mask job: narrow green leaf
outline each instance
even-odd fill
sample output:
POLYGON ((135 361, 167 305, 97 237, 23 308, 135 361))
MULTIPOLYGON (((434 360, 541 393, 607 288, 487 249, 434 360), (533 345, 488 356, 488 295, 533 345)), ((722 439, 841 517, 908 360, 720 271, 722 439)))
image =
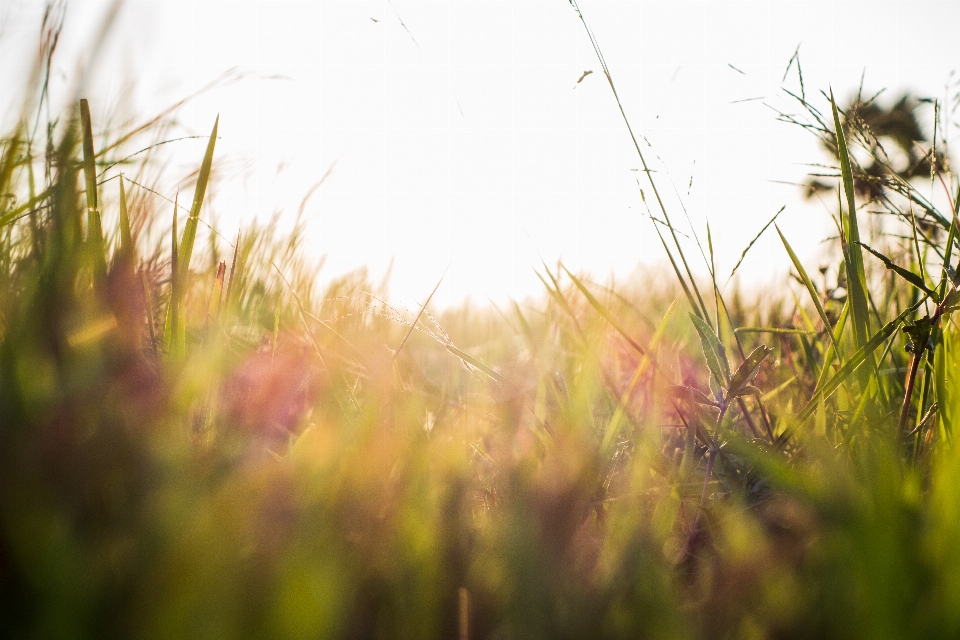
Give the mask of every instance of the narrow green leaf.
POLYGON ((810 417, 815 410, 820 397, 829 398, 851 374, 888 338, 894 333, 904 320, 923 303, 920 301, 903 312, 895 319, 884 326, 859 349, 851 357, 823 387, 814 394, 798 415, 799 422, 803 422, 810 417))
POLYGON ((106 259, 100 215, 98 208, 97 181, 95 163, 95 154, 93 142, 92 125, 87 99, 81 99, 80 104, 82 135, 83 169, 85 180, 85 185, 87 208, 87 241, 89 248, 89 255, 93 262, 94 273, 101 282, 106 273, 106 259))
POLYGON ((146 311, 148 328, 150 336, 150 344, 151 350, 155 351, 157 347, 157 342, 155 332, 155 321, 152 295, 147 280, 146 274, 142 269, 138 272, 146 311))
POLYGON ((837 339, 833 334, 831 330, 832 328, 823 307, 818 294, 804 267, 780 229, 774 225, 791 260, 806 288, 817 310, 826 331, 833 342, 834 347, 838 349, 837 339))
POLYGON ((219 264, 208 308, 208 321, 218 322, 219 320, 224 281, 226 269, 226 263, 222 260, 219 264))
POLYGON ((774 224, 777 218, 785 209, 786 205, 783 205, 759 232, 748 244, 742 253, 740 258, 731 271, 730 275, 728 276, 728 280, 732 278, 752 247, 769 227, 774 224))
POLYGON ((581 281, 577 278, 564 266, 563 268, 576 286, 584 295, 590 303, 621 335, 640 355, 646 354, 646 350, 634 339, 628 333, 613 316, 589 291, 581 281))
POLYGON ((915 287, 928 295, 935 300, 939 302, 939 296, 933 291, 927 287, 922 277, 906 269, 895 264, 887 257, 864 243, 858 242, 860 246, 882 261, 887 269, 892 271, 915 287))
POLYGON ((119 215, 120 245, 120 253, 124 259, 129 261, 132 265, 136 255, 136 251, 133 240, 125 192, 123 177, 120 174, 119 179, 120 198, 119 215))
POLYGON ((819 390, 827 379, 834 359, 838 357, 838 353, 836 347, 842 334, 844 328, 849 315, 849 300, 844 305, 832 334, 833 341, 829 346, 826 352, 818 379, 814 389, 819 390))
POLYGON ((87 207, 88 233, 93 229, 93 216, 98 207, 96 171, 95 166, 95 154, 93 142, 92 125, 88 102, 86 99, 80 99, 80 108, 82 135, 83 170, 85 179, 85 187, 87 207))
POLYGON ((206 150, 201 166, 189 216, 185 225, 183 237, 180 245, 179 256, 180 263, 179 267, 183 282, 186 283, 186 277, 189 271, 189 267, 196 236, 200 213, 211 170, 218 128, 219 116, 217 116, 206 150))
POLYGON ((170 296, 166 311, 166 317, 164 327, 164 336, 163 349, 166 354, 180 354, 178 349, 180 328, 181 288, 180 285, 178 247, 178 196, 174 203, 173 222, 171 232, 171 260, 170 283, 170 296))
POLYGON ((463 361, 481 371, 493 379, 501 383, 506 381, 502 376, 478 359, 470 355, 451 344, 444 344, 445 349, 463 361))
POLYGON ((223 304, 227 311, 229 313, 237 275, 237 270, 241 240, 241 234, 239 230, 238 233, 233 260, 231 266, 230 274, 226 292, 224 299, 223 304))
POLYGON ((838 155, 841 169, 843 188, 846 198, 847 212, 840 211, 844 234, 843 245, 847 270, 847 285, 848 293, 851 298, 851 308, 854 326, 855 342, 858 349, 866 343, 870 330, 869 310, 867 301, 865 272, 862 257, 855 201, 855 195, 850 158, 845 135, 839 117, 839 113, 831 90, 831 103, 838 148, 838 155))
POLYGON ((764 333, 790 335, 815 335, 816 331, 802 329, 792 328, 766 327, 742 327, 734 329, 734 333, 738 334, 747 333, 764 333))

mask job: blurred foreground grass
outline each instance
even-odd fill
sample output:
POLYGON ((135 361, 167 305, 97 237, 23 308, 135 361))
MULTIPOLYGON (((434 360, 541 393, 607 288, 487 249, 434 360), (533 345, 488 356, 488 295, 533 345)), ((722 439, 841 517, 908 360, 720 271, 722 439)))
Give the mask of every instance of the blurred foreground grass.
POLYGON ((941 211, 893 169, 864 171, 847 146, 884 154, 857 107, 824 115, 798 97, 808 125, 837 157, 842 235, 835 262, 815 284, 796 259, 796 278, 804 295, 748 304, 690 276, 667 211, 656 212, 681 293, 655 291, 642 279, 617 291, 544 264, 544 299, 507 309, 397 310, 358 272, 318 291, 297 231, 285 238, 258 227, 229 242, 202 222, 218 129, 214 124, 190 204, 168 204, 144 187, 150 154, 128 158, 152 128, 97 134, 85 101, 51 128, 42 153, 25 119, 0 140, 0 635, 13 638, 411 638, 960 637, 960 453, 950 438, 958 412, 955 264, 957 183, 932 148, 924 152, 935 184, 945 187, 953 210, 941 211), (883 208, 900 226, 861 245, 856 202, 883 208))

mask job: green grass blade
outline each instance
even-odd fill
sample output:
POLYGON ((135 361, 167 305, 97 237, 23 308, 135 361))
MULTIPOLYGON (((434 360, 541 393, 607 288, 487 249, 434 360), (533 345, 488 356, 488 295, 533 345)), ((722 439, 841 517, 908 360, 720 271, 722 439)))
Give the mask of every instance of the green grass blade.
POLYGON ((929 289, 921 276, 895 264, 887 257, 864 243, 860 242, 857 244, 882 261, 887 269, 892 271, 898 275, 909 283, 935 300, 939 302, 939 295, 930 289, 929 289))
POLYGON ((136 254, 129 217, 123 178, 121 174, 119 178, 120 201, 119 206, 120 253, 125 259, 134 262, 136 254))
POLYGON ((106 259, 100 215, 98 208, 97 181, 95 162, 95 154, 93 142, 92 125, 88 103, 86 99, 81 99, 80 104, 82 135, 82 147, 83 159, 82 164, 85 181, 85 185, 87 209, 87 240, 89 248, 89 255, 92 260, 96 277, 102 280, 106 273, 106 259))
POLYGON ((170 296, 166 311, 166 317, 164 329, 163 349, 165 353, 178 356, 181 352, 179 348, 180 321, 182 302, 182 295, 180 283, 180 278, 178 248, 178 196, 174 203, 174 212, 171 233, 171 258, 170 281, 170 296))
POLYGON ((241 235, 240 230, 238 233, 235 249, 225 296, 224 297, 223 305, 227 312, 230 312, 237 276, 237 268, 240 255, 241 235))
POLYGON ((774 224, 779 215, 785 210, 786 205, 783 205, 753 239, 749 242, 747 246, 743 251, 738 261, 732 269, 728 279, 732 278, 752 247, 769 227, 774 224))
POLYGON ((814 394, 798 415, 798 419, 803 422, 811 416, 816 409, 820 397, 827 398, 840 387, 846 379, 866 361, 879 346, 897 330, 904 320, 920 306, 921 301, 907 309, 892 321, 888 323, 876 333, 861 347, 853 355, 821 389, 814 394))
POLYGON ((858 349, 864 346, 870 331, 869 310, 867 300, 865 274, 861 249, 851 165, 845 134, 839 118, 839 113, 831 90, 830 97, 837 142, 839 162, 840 162, 843 187, 846 198, 846 213, 840 211, 844 234, 843 245, 847 270, 848 290, 852 302, 851 307, 856 345, 858 349))
POLYGON ((824 329, 829 335, 835 348, 838 348, 837 338, 833 334, 831 326, 816 290, 812 282, 806 272, 801 262, 780 229, 775 224, 775 227, 790 258, 794 266, 797 270, 811 298, 824 325, 824 329))
POLYGON ((189 216, 185 224, 184 232, 179 251, 179 265, 180 273, 184 282, 188 273, 197 231, 200 211, 203 203, 211 169, 218 128, 219 116, 217 116, 206 150, 201 166, 189 216))
POLYGON ((455 346, 451 344, 444 344, 446 350, 471 366, 481 371, 494 380, 499 383, 503 383, 507 381, 498 373, 478 359, 468 354, 455 346))
POLYGON ((838 357, 838 352, 836 346, 838 344, 847 320, 849 316, 849 300, 844 305, 832 334, 833 341, 829 346, 825 353, 819 377, 814 389, 819 390, 823 385, 827 378, 834 359, 838 357))
POLYGON ((563 268, 576 286, 587 299, 590 303, 621 335, 636 351, 642 355, 646 354, 646 350, 632 337, 629 334, 607 309, 594 297, 581 281, 577 278, 564 266, 563 268))
POLYGON ((677 264, 661 232, 656 223, 653 224, 654 228, 668 257, 670 263, 689 303, 694 312, 698 315, 702 315, 702 310, 698 305, 685 279, 681 273, 677 264))
POLYGON ((763 327, 742 327, 734 329, 734 332, 738 334, 745 333, 763 333, 789 335, 816 335, 815 331, 793 328, 763 327))

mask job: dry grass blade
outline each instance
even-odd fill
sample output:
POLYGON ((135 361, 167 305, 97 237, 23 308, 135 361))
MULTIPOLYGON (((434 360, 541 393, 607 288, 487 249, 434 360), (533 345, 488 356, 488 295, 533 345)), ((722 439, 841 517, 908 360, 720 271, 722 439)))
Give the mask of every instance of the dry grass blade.
POLYGON ((732 278, 752 247, 769 227, 774 224, 779 215, 785 210, 786 206, 784 204, 752 240, 748 244, 742 253, 738 261, 732 269, 728 279, 732 278))
POLYGON ((580 290, 590 303, 617 331, 639 354, 644 355, 648 352, 633 338, 629 334, 616 319, 590 292, 583 283, 564 266, 564 270, 578 289, 580 290))
POLYGON ((403 339, 393 354, 391 361, 391 367, 395 363, 400 353, 410 336, 417 326, 428 305, 432 299, 441 284, 446 273, 446 269, 443 274, 428 297, 423 304, 403 339))

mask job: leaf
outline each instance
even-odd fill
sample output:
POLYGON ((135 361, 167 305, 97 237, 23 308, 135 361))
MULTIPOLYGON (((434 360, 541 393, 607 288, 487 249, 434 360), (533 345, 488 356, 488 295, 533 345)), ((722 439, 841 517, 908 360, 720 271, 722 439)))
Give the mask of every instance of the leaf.
POLYGON ((786 205, 783 205, 759 232, 748 244, 742 253, 738 261, 733 268, 728 279, 733 277, 733 276, 746 257, 750 250, 768 228, 775 222, 777 218, 785 209, 786 205))
POLYGON ((886 268, 894 272, 912 285, 925 293, 935 300, 939 302, 939 296, 933 291, 927 287, 922 277, 908 270, 893 263, 889 258, 860 241, 858 244, 883 262, 886 268))
POLYGON ((743 397, 748 395, 752 395, 758 398, 762 398, 763 394, 760 389, 752 385, 745 385, 735 392, 731 394, 731 397, 727 400, 743 397))
POLYGON ((826 351, 816 385, 813 390, 819 390, 826 380, 834 359, 839 356, 835 346, 839 341, 848 318, 850 305, 849 300, 844 303, 836 325, 833 331, 833 342, 826 351))
POLYGON ((764 345, 760 345, 750 354, 733 375, 731 379, 727 396, 727 401, 739 395, 741 390, 745 388, 757 375, 761 363, 773 350, 764 345))
POLYGON ((775 227, 790 258, 798 272, 811 298, 814 303, 825 329, 830 336, 834 347, 838 350, 837 338, 833 335, 832 328, 823 307, 818 294, 812 282, 808 276, 801 262, 779 228, 775 224, 775 227))
POLYGON ((828 398, 883 342, 893 334, 907 316, 915 311, 924 301, 920 301, 903 312, 895 319, 884 326, 840 368, 834 376, 824 384, 822 389, 818 390, 799 413, 798 418, 800 422, 804 422, 815 410, 820 397, 828 398))
POLYGON ((239 230, 238 233, 236 244, 234 248, 235 250, 228 280, 226 293, 224 298, 223 305, 229 314, 237 274, 236 272, 240 254, 241 234, 239 230))
POLYGON ((203 203, 211 169, 218 128, 219 116, 217 116, 206 150, 201 166, 189 216, 185 225, 183 237, 179 249, 179 272, 185 284, 188 272, 197 231, 200 211, 203 203))
POLYGON ((696 388, 687 386, 674 385, 667 388, 667 394, 673 397, 698 404, 718 407, 718 403, 711 399, 705 394, 696 388))
POLYGON ((87 99, 81 99, 80 105, 82 132, 83 169, 85 180, 85 184, 87 208, 87 239, 90 257, 93 261, 94 272, 97 278, 102 282, 106 274, 106 259, 100 215, 98 210, 97 181, 91 119, 87 99))
POLYGON ((500 383, 506 382, 502 376, 479 360, 463 351, 451 344, 444 344, 445 349, 468 364, 481 371, 491 378, 500 383))
POLYGON ((726 358, 725 350, 719 339, 707 323, 691 312, 690 317, 700 337, 702 348, 707 365, 718 385, 723 388, 729 379, 729 364, 726 358))
POLYGON ((182 296, 180 284, 178 246, 178 196, 174 203, 174 212, 171 233, 171 263, 170 286, 170 296, 166 312, 166 319, 164 325, 164 332, 163 351, 168 354, 182 354, 178 347, 180 343, 179 336, 181 328, 181 318, 182 296))
POLYGON ((815 335, 817 331, 805 330, 806 329, 771 327, 742 327, 734 329, 734 334, 751 333, 764 333, 790 335, 815 335))
POLYGON ((930 343, 931 331, 933 327, 930 317, 927 316, 912 323, 905 324, 902 331, 909 336, 911 342, 907 350, 918 355, 930 348, 930 343))
POLYGON ((837 141, 843 186, 847 202, 846 216, 841 210, 841 217, 845 240, 843 244, 847 270, 848 289, 851 299, 851 307, 854 324, 855 344, 859 349, 866 343, 870 328, 869 313, 866 292, 866 281, 862 257, 855 202, 855 197, 850 158, 843 129, 840 122, 838 109, 831 90, 830 96, 837 141))
POLYGON ((580 280, 575 277, 564 265, 563 268, 576 286, 584 295, 590 303, 627 341, 638 353, 642 355, 646 354, 646 350, 632 338, 613 316, 589 291, 580 280))
POLYGON ((208 322, 211 318, 215 322, 219 321, 222 294, 223 290, 223 286, 226 270, 226 262, 222 260, 219 264, 210 301, 208 308, 208 322))
POLYGON ((119 215, 120 247, 121 255, 127 260, 132 262, 135 258, 136 252, 133 240, 126 199, 123 178, 121 174, 119 178, 120 198, 119 215))

